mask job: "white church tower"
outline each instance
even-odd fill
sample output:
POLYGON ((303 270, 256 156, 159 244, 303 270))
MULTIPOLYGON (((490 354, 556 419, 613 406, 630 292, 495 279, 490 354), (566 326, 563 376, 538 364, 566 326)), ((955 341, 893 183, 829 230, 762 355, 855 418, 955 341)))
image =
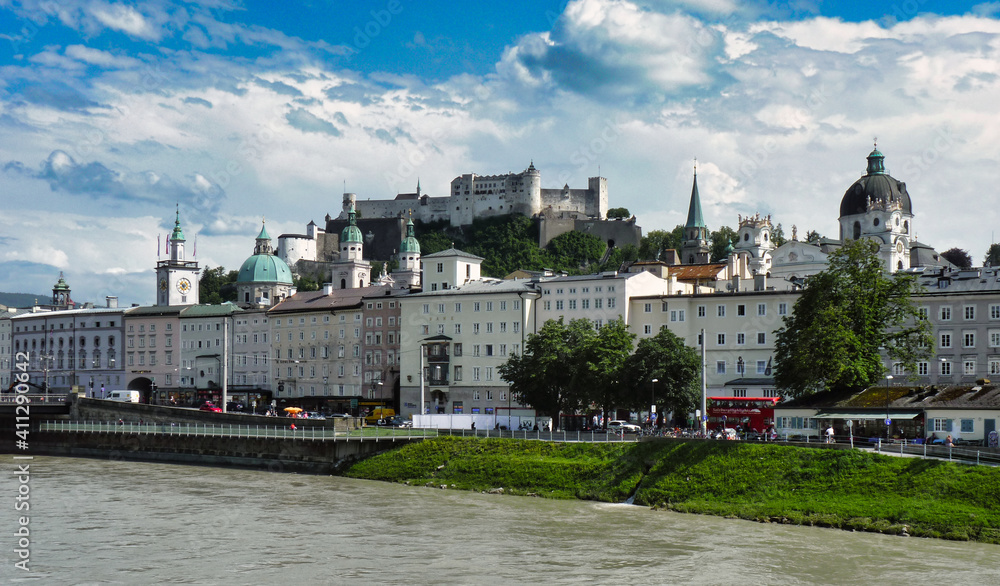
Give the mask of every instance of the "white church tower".
POLYGON ((363 236, 357 225, 357 214, 352 201, 348 214, 349 224, 341 233, 339 246, 340 254, 340 260, 332 264, 331 273, 331 282, 334 288, 344 289, 355 288, 363 288, 369 286, 370 282, 371 264, 363 259, 363 236))
POLYGON ((197 304, 199 299, 199 269, 197 261, 185 261, 185 238, 179 220, 179 205, 176 212, 174 229, 168 241, 169 259, 164 261, 158 261, 156 266, 157 282, 157 298, 156 305, 162 306, 169 305, 190 305, 197 304))

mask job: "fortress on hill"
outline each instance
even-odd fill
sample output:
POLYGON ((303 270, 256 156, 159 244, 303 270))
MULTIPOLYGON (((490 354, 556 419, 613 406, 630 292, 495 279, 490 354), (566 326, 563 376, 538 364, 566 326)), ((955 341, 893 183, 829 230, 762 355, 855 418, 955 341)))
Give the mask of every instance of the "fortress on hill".
POLYGON ((393 257, 401 240, 407 236, 407 220, 424 223, 445 222, 454 227, 470 225, 477 219, 517 214, 535 219, 539 226, 539 246, 543 247, 552 239, 566 232, 577 231, 594 235, 611 247, 638 246, 642 235, 633 218, 607 220, 608 202, 607 178, 589 177, 587 188, 570 188, 567 184, 557 189, 541 188, 541 174, 532 163, 521 173, 483 176, 468 173, 451 180, 449 196, 432 197, 421 192, 419 180, 415 193, 400 193, 394 199, 362 200, 353 193, 344 193, 342 210, 337 217, 326 216, 323 227, 310 222, 304 234, 282 234, 279 238, 278 255, 297 272, 313 272, 321 267, 308 267, 308 263, 321 263, 333 260, 339 247, 336 237, 347 227, 350 210, 356 210, 356 224, 363 236, 365 260, 385 260, 393 257))
POLYGON ((418 182, 416 193, 401 193, 391 200, 368 200, 358 201, 355 194, 349 193, 344 196, 344 211, 353 203, 362 218, 391 217, 404 217, 412 211, 414 221, 426 222, 447 221, 453 226, 470 225, 474 219, 517 213, 528 217, 543 215, 553 218, 584 217, 600 220, 606 219, 608 207, 607 179, 600 177, 590 177, 587 189, 572 189, 567 185, 560 189, 542 189, 540 173, 531 162, 524 172, 499 175, 481 176, 474 174, 464 174, 451 180, 449 196, 432 197, 422 193, 418 182))

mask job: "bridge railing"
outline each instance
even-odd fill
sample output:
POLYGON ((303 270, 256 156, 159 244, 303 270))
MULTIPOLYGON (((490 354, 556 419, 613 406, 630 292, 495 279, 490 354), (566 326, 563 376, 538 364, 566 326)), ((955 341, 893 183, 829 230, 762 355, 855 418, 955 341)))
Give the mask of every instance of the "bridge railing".
POLYGON ((16 403, 25 404, 62 404, 67 402, 67 397, 65 393, 51 393, 47 395, 43 394, 31 394, 11 393, 5 392, 0 395, 0 403, 7 404, 12 404, 16 403), (25 397, 20 399, 17 397, 25 397))
POLYGON ((370 427, 360 429, 313 427, 304 427, 252 425, 197 423, 182 422, 172 423, 121 421, 79 421, 56 420, 39 422, 39 432, 141 435, 164 435, 198 437, 270 438, 318 441, 391 441, 403 439, 435 437, 439 435, 437 430, 426 429, 370 427))

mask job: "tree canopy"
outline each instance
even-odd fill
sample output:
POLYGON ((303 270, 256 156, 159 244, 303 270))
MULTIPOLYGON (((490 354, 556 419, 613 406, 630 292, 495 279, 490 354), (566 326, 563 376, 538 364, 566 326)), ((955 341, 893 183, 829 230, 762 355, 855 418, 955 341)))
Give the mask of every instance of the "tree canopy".
POLYGON ((226 272, 224 267, 220 266, 213 268, 206 266, 203 270, 199 282, 199 303, 206 304, 220 304, 227 301, 233 302, 237 301, 237 291, 235 283, 239 273, 236 269, 226 272))
POLYGON ((677 225, 672 231, 656 230, 651 230, 642 237, 638 252, 638 257, 643 260, 665 260, 664 252, 668 250, 679 250, 683 239, 684 229, 683 225, 677 225))
POLYGON ((968 268, 972 266, 973 262, 971 257, 968 252, 968 251, 954 247, 944 252, 940 255, 953 264, 960 268, 968 268))
POLYGON ((907 372, 916 373, 916 361, 928 355, 931 340, 929 323, 912 301, 912 296, 921 289, 913 276, 899 273, 888 275, 878 255, 878 244, 868 239, 848 242, 830 256, 828 269, 808 278, 802 294, 776 334, 775 353, 775 383, 785 394, 796 397, 827 389, 861 389, 878 382, 885 373, 882 357, 883 351, 893 363, 900 363, 907 372))
POLYGON ((620 317, 597 330, 589 319, 574 319, 567 324, 561 319, 546 321, 536 334, 528 335, 523 355, 513 355, 497 369, 501 378, 510 383, 512 396, 521 402, 552 418, 554 425, 558 426, 560 413, 570 413, 591 405, 597 405, 610 414, 614 407, 628 402, 623 399, 622 369, 631 351, 634 337, 620 317))
POLYGON ((987 251, 983 262, 983 266, 991 266, 993 267, 1000 266, 1000 244, 993 243, 987 251))
POLYGON ((701 360, 697 350, 684 344, 684 340, 664 327, 653 337, 640 340, 634 353, 626 360, 623 375, 630 407, 636 410, 648 407, 651 400, 661 408, 657 411, 663 414, 674 412, 675 417, 693 411, 700 397, 700 386, 701 360))
POLYGON ((626 219, 631 217, 631 214, 627 208, 623 207, 619 207, 617 208, 612 208, 608 209, 607 214, 608 219, 622 218, 626 219))
POLYGON ((728 257, 727 249, 731 246, 734 247, 738 242, 738 232, 727 226, 723 226, 718 230, 712 232, 710 236, 710 262, 718 262, 728 257))

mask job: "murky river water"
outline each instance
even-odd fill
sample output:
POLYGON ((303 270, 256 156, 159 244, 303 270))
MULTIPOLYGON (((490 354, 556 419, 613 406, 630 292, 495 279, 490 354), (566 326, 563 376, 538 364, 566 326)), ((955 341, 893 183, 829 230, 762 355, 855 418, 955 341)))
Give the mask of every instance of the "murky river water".
POLYGON ((653 511, 639 507, 469 493, 337 478, 202 467, 71 458, 37 458, 31 462, 31 573, 14 569, 15 515, 13 504, 17 489, 12 473, 4 474, 1 497, 5 548, 0 583, 34 579, 43 584, 117 583, 122 584, 186 583, 191 584, 567 584, 584 582, 615 584, 910 584, 942 581, 955 584, 1000 584, 1000 547, 984 545, 774 525, 653 511))

